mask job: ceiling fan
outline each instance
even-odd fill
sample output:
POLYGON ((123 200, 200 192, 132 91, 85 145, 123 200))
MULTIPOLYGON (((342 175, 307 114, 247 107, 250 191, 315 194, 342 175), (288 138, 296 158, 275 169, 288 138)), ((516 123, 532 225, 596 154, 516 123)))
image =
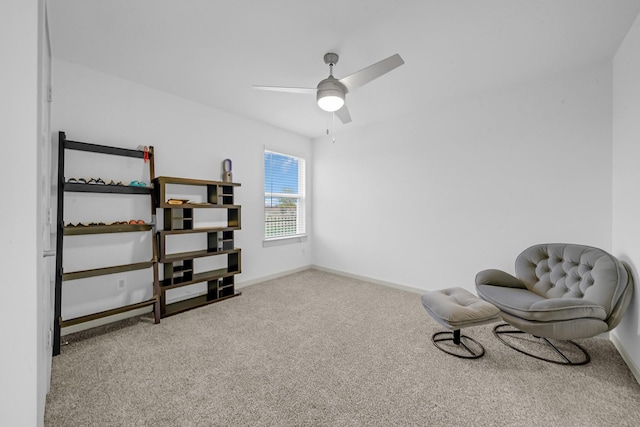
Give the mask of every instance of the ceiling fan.
POLYGON ((334 112, 343 123, 346 124, 352 121, 350 115, 349 111, 345 103, 345 97, 348 92, 369 82, 391 71, 405 63, 398 53, 391 56, 341 79, 336 79, 333 75, 333 66, 338 62, 339 58, 338 54, 334 53, 328 53, 324 55, 324 62, 329 65, 330 73, 327 78, 319 82, 316 88, 283 87, 275 86, 253 86, 254 89, 306 94, 316 94, 318 106, 322 109, 329 112, 334 112))

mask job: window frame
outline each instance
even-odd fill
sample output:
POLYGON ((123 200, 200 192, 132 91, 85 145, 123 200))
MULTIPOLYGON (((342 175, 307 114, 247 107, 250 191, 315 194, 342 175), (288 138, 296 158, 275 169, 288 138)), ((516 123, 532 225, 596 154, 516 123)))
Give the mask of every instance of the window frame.
POLYGON ((306 168, 306 159, 303 157, 286 153, 280 151, 269 149, 265 147, 263 151, 263 242, 263 246, 271 246, 281 244, 286 244, 288 240, 297 242, 306 241, 307 233, 307 213, 306 168), (280 193, 267 191, 267 170, 266 168, 267 154, 273 154, 296 160, 298 171, 297 182, 297 193, 280 193), (267 236, 267 205, 266 201, 267 197, 276 198, 279 196, 296 199, 296 229, 294 234, 267 236))

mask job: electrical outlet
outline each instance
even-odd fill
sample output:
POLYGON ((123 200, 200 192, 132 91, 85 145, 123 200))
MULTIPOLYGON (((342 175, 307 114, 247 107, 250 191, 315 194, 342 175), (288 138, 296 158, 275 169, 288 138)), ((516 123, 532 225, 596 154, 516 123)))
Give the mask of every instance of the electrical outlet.
POLYGON ((116 284, 118 290, 122 290, 126 288, 126 283, 125 279, 119 278, 121 279, 117 279, 116 284))

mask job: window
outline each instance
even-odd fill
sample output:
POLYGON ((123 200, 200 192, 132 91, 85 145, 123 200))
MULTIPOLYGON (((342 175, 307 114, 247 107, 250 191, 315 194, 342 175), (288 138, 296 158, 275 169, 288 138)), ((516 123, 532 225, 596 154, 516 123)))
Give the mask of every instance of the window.
POLYGON ((265 150, 264 154, 265 192, 265 239, 272 239, 297 236, 306 233, 305 208, 305 159, 265 150))

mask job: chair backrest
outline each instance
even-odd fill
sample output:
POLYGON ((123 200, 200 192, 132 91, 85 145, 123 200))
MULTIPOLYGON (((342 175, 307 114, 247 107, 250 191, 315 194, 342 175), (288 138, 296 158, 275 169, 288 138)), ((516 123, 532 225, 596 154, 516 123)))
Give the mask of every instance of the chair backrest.
POLYGON ((609 315, 607 321, 610 330, 618 324, 631 299, 633 288, 633 279, 625 265, 616 258, 603 250, 585 245, 555 243, 534 245, 525 250, 517 257, 515 265, 516 277, 523 281, 530 291, 546 298, 573 298, 584 299, 602 306, 609 315))

